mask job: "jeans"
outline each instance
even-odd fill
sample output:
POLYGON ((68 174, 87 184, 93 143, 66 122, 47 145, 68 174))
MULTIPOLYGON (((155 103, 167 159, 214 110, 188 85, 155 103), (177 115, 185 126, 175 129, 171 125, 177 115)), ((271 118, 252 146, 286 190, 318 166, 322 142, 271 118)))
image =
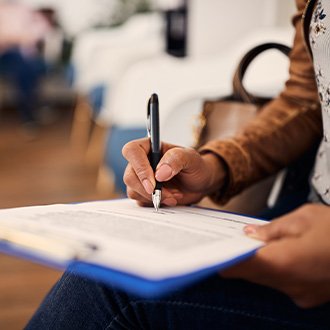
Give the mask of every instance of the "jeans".
POLYGON ((17 48, 11 48, 0 54, 0 76, 3 76, 11 82, 16 88, 17 94, 17 105, 23 122, 30 122, 35 120, 35 116, 34 111, 38 104, 37 88, 40 80, 46 73, 46 67, 42 58, 38 56, 25 56, 17 48))
POLYGON ((244 281, 223 279, 216 275, 193 286, 158 299, 146 299, 130 295, 110 287, 105 287, 95 281, 85 279, 71 273, 67 272, 50 292, 27 326, 26 329, 142 329, 231 329, 264 329, 268 330, 279 329, 330 329, 330 304, 326 304, 316 308, 304 310, 299 308, 286 296, 274 290, 244 281))

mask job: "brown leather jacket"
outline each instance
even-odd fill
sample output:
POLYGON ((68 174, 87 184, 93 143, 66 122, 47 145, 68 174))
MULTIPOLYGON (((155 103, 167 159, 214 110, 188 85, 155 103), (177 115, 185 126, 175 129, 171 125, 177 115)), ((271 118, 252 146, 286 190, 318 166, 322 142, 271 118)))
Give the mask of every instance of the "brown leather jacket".
POLYGON ((308 0, 296 0, 298 12, 293 19, 293 23, 296 32, 290 58, 289 78, 282 93, 275 99, 264 107, 258 116, 244 130, 240 135, 230 139, 219 141, 212 141, 203 146, 199 151, 204 152, 213 152, 223 159, 228 168, 227 185, 211 196, 219 203, 224 203, 231 197, 237 194, 246 187, 259 180, 276 172, 296 159, 321 138, 322 134, 322 120, 320 106, 312 61, 304 39, 303 26, 303 14, 308 0))

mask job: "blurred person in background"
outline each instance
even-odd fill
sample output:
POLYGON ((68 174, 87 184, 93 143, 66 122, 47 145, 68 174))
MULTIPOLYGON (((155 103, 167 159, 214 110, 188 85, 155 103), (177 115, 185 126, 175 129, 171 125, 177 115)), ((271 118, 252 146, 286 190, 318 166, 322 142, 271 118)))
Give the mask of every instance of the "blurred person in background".
POLYGON ((26 129, 34 129, 36 124, 36 115, 35 111, 38 106, 38 100, 37 89, 40 79, 45 75, 46 69, 44 61, 41 56, 39 48, 40 43, 50 30, 50 25, 42 14, 31 9, 27 6, 18 2, 12 1, 2 1, 0 4, 0 77, 4 77, 14 84, 18 93, 17 106, 23 122, 26 129))

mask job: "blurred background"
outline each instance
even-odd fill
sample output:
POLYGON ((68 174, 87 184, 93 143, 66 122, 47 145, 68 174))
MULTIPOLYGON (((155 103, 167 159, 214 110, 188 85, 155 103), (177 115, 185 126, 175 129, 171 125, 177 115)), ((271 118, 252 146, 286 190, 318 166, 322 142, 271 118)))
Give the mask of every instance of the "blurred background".
MULTIPOLYGON (((126 195, 122 179, 125 162, 121 155, 121 148, 128 140, 146 136, 146 102, 153 91, 159 94, 162 140, 188 146, 194 145, 194 128, 204 100, 228 95, 231 91, 231 79, 239 59, 251 47, 263 42, 275 41, 291 45, 293 31, 290 22, 295 9, 293 1, 280 0, 71 0, 0 0, 0 208, 55 203, 66 203, 115 198, 126 195)), ((46 293, 62 273, 0 254, 0 329, 21 329, 31 316, 46 293)), ((287 59, 271 50, 260 57, 251 67, 244 82, 248 90, 262 95, 273 96, 281 89, 287 76, 287 59)))

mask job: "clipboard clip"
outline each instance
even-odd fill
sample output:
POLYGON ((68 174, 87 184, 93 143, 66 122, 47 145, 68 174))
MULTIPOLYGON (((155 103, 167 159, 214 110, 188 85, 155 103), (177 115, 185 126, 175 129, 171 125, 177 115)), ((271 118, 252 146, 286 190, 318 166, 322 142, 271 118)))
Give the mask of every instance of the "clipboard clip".
POLYGON ((53 236, 46 236, 42 237, 41 235, 32 232, 24 231, 20 229, 1 225, 0 228, 0 242, 18 249, 28 251, 32 253, 60 261, 66 261, 78 260, 91 254, 99 249, 97 245, 87 242, 77 243, 65 238, 53 236))

